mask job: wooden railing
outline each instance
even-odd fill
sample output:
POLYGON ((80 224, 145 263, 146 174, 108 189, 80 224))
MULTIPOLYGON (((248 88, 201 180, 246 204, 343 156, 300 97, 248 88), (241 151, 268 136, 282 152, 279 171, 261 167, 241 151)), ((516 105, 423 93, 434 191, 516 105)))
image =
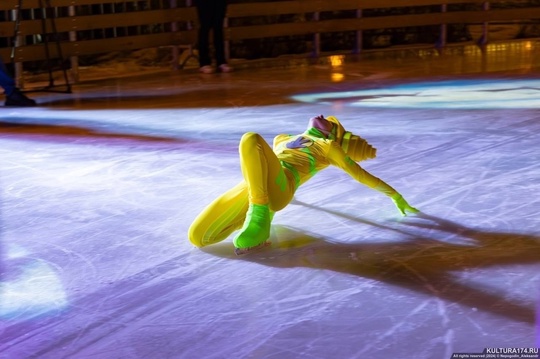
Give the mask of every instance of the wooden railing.
MULTIPOLYGON (((0 23, 0 55, 7 62, 10 58, 19 73, 25 62, 44 60, 48 57, 71 59, 71 71, 77 71, 77 57, 108 52, 170 46, 174 48, 193 46, 196 42, 196 12, 190 0, 150 0, 140 1, 112 0, 1 0, 0 5, 0 15, 4 13, 4 19, 0 23), (92 14, 90 10, 95 6, 108 7, 110 13, 92 14), (103 33, 100 37, 94 35, 99 31, 103 33), (130 11, 123 11, 130 5, 130 11), (114 12, 120 6, 122 11, 114 12)), ((356 32, 357 40, 351 51, 362 52, 362 32, 368 30, 431 26, 438 27, 438 41, 433 46, 446 46, 446 26, 453 24, 483 24, 483 33, 477 42, 485 44, 488 40, 489 23, 494 22, 526 22, 540 18, 540 7, 531 5, 519 8, 502 9, 495 6, 503 1, 457 0, 389 0, 286 0, 280 1, 233 3, 229 5, 225 27, 227 51, 231 42, 251 39, 297 35, 312 36, 313 48, 311 55, 318 56, 320 52, 320 34, 335 32, 356 32), (421 13, 408 12, 404 15, 365 16, 369 9, 418 8, 427 7, 436 8, 437 12, 421 13), (291 14, 290 21, 270 24, 247 25, 239 19, 274 17, 291 14), (354 17, 337 19, 323 19, 320 14, 339 11, 353 11, 354 17)))

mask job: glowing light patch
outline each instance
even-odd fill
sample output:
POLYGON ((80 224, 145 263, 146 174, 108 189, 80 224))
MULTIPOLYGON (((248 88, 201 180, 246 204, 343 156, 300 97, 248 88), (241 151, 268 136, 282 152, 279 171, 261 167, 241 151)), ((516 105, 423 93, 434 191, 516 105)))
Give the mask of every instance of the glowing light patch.
POLYGON ((341 73, 332 73, 331 78, 333 82, 339 82, 344 80, 344 75, 341 73))
POLYGON ((0 282, 0 318, 27 319, 52 312, 55 312, 67 306, 66 294, 62 284, 56 272, 47 262, 22 255, 27 252, 23 249, 14 247, 13 251, 9 251, 5 257, 3 266, 6 270, 3 277, 7 279, 0 282))
POLYGON ((378 89, 294 95, 292 99, 300 102, 328 104, 337 103, 354 107, 414 108, 485 109, 540 108, 540 80, 509 80, 494 79, 490 80, 467 80, 415 83, 411 83, 378 89))
POLYGON ((339 67, 343 65, 345 57, 344 55, 332 55, 334 56, 330 56, 330 62, 332 67, 339 67))

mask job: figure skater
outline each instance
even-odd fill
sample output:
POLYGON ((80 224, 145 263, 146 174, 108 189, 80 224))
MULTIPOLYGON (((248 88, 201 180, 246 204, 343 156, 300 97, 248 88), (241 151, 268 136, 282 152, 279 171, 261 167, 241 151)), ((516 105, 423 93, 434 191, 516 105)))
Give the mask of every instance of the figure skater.
POLYGON ((233 240, 236 253, 242 254, 254 248, 265 245, 270 235, 270 226, 274 213, 281 210, 289 204, 298 188, 321 170, 331 165, 339 167, 359 182, 390 197, 403 216, 408 212, 417 213, 417 209, 410 206, 400 193, 382 180, 374 176, 362 168, 357 162, 375 158, 377 150, 364 139, 347 131, 335 117, 319 115, 310 119, 308 127, 305 132, 297 135, 288 135, 282 134, 275 137, 272 149, 259 134, 250 132, 243 135, 239 145, 240 161, 243 181, 220 196, 207 206, 198 216, 189 228, 189 239, 197 248, 213 244, 225 239, 236 230, 240 229, 233 240))

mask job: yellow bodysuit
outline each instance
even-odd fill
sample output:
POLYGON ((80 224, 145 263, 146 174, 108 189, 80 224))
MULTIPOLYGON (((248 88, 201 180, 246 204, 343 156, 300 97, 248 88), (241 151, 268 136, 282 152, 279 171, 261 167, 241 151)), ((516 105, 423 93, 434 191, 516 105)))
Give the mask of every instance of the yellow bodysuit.
MULTIPOLYGON (((380 179, 366 171, 347 154, 343 147, 343 132, 338 140, 312 127, 300 135, 279 135, 275 137, 272 149, 261 136, 255 133, 246 133, 241 139, 239 148, 241 167, 244 180, 209 204, 199 215, 189 228, 189 239, 196 246, 201 247, 224 240, 234 231, 243 226, 249 204, 267 204, 271 212, 277 212, 290 203, 296 190, 321 170, 331 165, 341 168, 357 181, 386 195, 392 197, 400 194, 393 188, 380 179)), ((375 150, 368 145, 372 152, 374 158, 375 150)))

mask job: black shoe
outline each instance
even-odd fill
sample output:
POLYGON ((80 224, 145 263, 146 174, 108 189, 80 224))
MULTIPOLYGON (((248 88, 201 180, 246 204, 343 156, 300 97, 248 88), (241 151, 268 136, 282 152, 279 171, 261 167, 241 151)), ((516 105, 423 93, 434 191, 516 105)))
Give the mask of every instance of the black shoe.
POLYGON ((6 96, 5 105, 5 106, 22 107, 31 107, 36 106, 36 104, 35 100, 29 98, 24 95, 20 90, 16 89, 8 96, 6 96))

